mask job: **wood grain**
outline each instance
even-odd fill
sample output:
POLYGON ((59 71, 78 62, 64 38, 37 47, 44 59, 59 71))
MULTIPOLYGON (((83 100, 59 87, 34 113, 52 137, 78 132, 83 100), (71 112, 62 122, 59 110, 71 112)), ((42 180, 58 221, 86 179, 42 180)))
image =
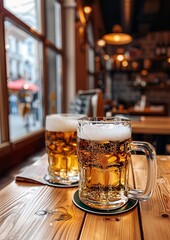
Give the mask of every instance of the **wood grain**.
POLYGON ((65 189, 43 186, 36 186, 32 184, 17 183, 13 182, 6 188, 1 191, 1 203, 0 234, 0 239, 3 240, 9 239, 24 240, 29 240, 64 239, 78 239, 79 234, 84 217, 85 213, 77 208, 72 204, 72 199, 71 197, 75 190, 75 188, 65 189), (61 214, 68 214, 71 218, 67 220, 58 220, 61 214), (46 214, 42 215, 37 215, 36 213, 41 211, 39 210, 47 212, 46 214))
MULTIPOLYGON (((166 156, 157 157, 158 169, 158 174, 156 188, 152 196, 149 200, 144 202, 140 202, 140 213, 144 239, 157 240, 161 239, 166 240, 170 239, 170 157, 166 156)), ((143 179, 146 173, 145 169, 145 165, 144 157, 140 155, 140 161, 135 161, 134 166, 135 170, 140 169, 140 175, 139 171, 135 171, 135 179, 137 187, 141 188, 144 183, 143 179), (142 167, 143 163, 144 166, 142 167)))
POLYGON ((130 212, 119 215, 111 216, 98 216, 90 214, 87 214, 83 228, 83 231, 80 237, 81 240, 91 239, 96 240, 106 240, 115 239, 121 240, 125 239, 128 240, 132 240, 141 239, 140 232, 139 222, 137 208, 136 208, 131 211, 130 212))

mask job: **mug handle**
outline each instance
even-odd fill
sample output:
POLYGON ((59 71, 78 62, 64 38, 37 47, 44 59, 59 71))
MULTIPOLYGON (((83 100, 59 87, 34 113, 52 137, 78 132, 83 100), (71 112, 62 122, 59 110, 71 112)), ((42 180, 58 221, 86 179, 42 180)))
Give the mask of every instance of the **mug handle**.
POLYGON ((132 189, 129 191, 128 196, 130 198, 136 199, 139 200, 144 201, 151 197, 152 194, 155 188, 156 181, 157 175, 157 168, 156 157, 156 153, 154 147, 149 143, 148 142, 132 141, 130 144, 131 148, 130 152, 135 151, 141 152, 141 151, 145 154, 147 162, 147 180, 146 185, 144 190, 132 189))

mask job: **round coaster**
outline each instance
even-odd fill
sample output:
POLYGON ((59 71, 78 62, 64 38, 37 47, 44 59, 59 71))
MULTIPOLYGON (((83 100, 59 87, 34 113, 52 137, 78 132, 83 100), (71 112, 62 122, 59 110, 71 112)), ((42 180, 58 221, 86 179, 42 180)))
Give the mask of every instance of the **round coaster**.
POLYGON ((73 187, 77 187, 79 182, 77 181, 78 182, 74 182, 70 184, 55 183, 51 182, 50 183, 49 176, 47 175, 45 175, 44 178, 47 184, 47 185, 55 187, 68 188, 73 187))
POLYGON ((137 205, 138 201, 139 200, 129 199, 128 201, 125 205, 120 208, 112 210, 102 210, 91 208, 80 201, 78 193, 78 190, 76 190, 73 196, 72 200, 75 205, 82 210, 83 210, 90 213, 102 215, 114 215, 124 213, 131 210, 132 209, 137 205))

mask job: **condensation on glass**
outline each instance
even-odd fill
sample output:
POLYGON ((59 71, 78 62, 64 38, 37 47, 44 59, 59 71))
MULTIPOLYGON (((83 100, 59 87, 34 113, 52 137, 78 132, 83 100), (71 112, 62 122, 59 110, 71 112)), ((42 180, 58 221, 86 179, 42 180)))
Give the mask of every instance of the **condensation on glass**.
POLYGON ((10 139, 14 139, 18 137, 21 137, 29 132, 36 131, 42 127, 42 91, 41 87, 42 83, 42 77, 41 75, 42 69, 40 69, 42 56, 42 48, 41 43, 31 36, 7 21, 5 21, 5 38, 7 73, 7 84, 9 96, 9 117, 10 139))
POLYGON ((53 50, 49 49, 48 50, 48 69, 49 67, 48 76, 49 85, 48 102, 49 106, 48 107, 49 111, 48 114, 56 113, 60 113, 62 109, 61 110, 62 104, 61 105, 62 93, 62 60, 61 55, 55 53, 53 50))
POLYGON ((39 32, 41 32, 41 25, 40 12, 40 8, 41 0, 4 0, 4 7, 11 12, 18 18, 28 25, 33 29, 35 29, 39 32))

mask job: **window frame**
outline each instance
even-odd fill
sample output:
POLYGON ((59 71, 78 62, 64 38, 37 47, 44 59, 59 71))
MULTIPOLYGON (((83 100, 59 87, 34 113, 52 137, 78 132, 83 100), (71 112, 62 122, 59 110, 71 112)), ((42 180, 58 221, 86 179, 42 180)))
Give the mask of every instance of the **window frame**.
MULTIPOLYGON (((41 73, 43 77, 42 82, 42 96, 43 94, 42 105, 44 106, 43 117, 43 127, 45 123, 45 117, 48 111, 48 74, 47 53, 47 49, 52 49, 55 53, 60 55, 63 63, 63 49, 59 49, 47 38, 46 23, 46 0, 42 0, 40 12, 41 12, 41 34, 37 31, 32 29, 9 11, 5 9, 3 3, 5 1, 0 1, 0 47, 1 51, 0 60, 0 120, 0 132, 1 136, 0 149, 0 172, 6 170, 17 163, 23 161, 30 155, 35 153, 39 150, 45 147, 45 132, 44 127, 36 131, 31 132, 24 136, 14 140, 10 140, 9 131, 9 120, 8 116, 9 112, 8 94, 7 83, 7 68, 6 63, 5 40, 5 26, 4 22, 7 20, 13 24, 18 28, 29 34, 37 40, 41 42, 42 46, 42 73, 41 73)), ((55 0, 61 4, 61 10, 62 8, 62 2, 59 0, 55 0)), ((60 28, 63 29, 63 24, 60 28)), ((62 48, 63 46, 63 40, 62 42, 62 48)))

